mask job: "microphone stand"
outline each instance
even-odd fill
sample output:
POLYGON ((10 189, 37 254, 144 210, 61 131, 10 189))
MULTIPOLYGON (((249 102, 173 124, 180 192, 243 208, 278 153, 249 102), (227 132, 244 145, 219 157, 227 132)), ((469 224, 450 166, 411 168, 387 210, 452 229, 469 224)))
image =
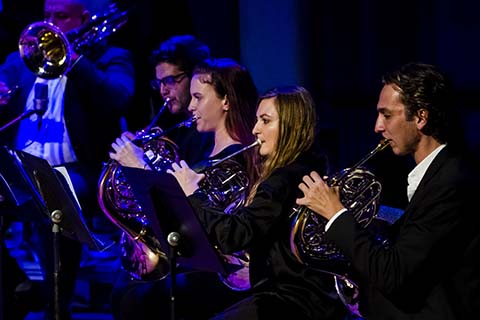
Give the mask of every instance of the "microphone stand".
MULTIPOLYGON (((1 132, 20 121, 31 116, 31 115, 36 114, 39 116, 39 122, 47 110, 48 106, 48 84, 44 83, 36 83, 34 87, 34 91, 35 95, 34 100, 33 109, 24 111, 24 112, 0 128, 0 132, 1 132)), ((17 86, 10 90, 9 94, 17 90, 19 87, 17 86)))
MULTIPOLYGON (((47 107, 48 99, 35 99, 34 104, 34 109, 24 111, 24 112, 7 123, 0 128, 0 133, 22 120, 27 118, 36 113, 41 118, 46 113, 47 107)), ((1 239, 5 233, 4 226, 3 216, 0 214, 0 320, 4 320, 4 306, 3 277, 3 239, 1 239)), ((5 94, 1 95, 0 96, 7 95, 11 94, 20 88, 19 86, 15 86, 5 94)), ((3 202, 3 197, 0 193, 0 203, 3 202)), ((56 239, 58 233, 54 233, 56 239)), ((60 320, 58 316, 56 316, 56 320, 60 320)), ((47 98, 48 96, 48 90, 47 92, 47 98)), ((55 303, 56 301, 59 299, 55 299, 55 303)), ((57 290, 55 292, 57 295, 57 290)))
POLYGON ((43 110, 35 110, 31 109, 33 110, 28 110, 24 112, 20 115, 15 118, 0 128, 0 132, 1 132, 20 121, 31 116, 31 115, 36 114, 40 116, 42 116, 44 112, 43 110))

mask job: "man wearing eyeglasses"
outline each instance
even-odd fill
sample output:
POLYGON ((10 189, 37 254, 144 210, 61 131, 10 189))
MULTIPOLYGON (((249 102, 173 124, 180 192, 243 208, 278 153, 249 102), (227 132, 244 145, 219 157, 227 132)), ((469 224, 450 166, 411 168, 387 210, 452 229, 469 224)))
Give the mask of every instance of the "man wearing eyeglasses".
MULTIPOLYGON (((189 79, 187 72, 182 72, 175 75, 171 75, 158 79, 151 79, 151 85, 154 90, 159 90, 162 94, 163 97, 165 95, 161 92, 168 92, 177 85, 182 88, 178 91, 183 91, 184 89, 181 83, 182 83, 184 79, 190 80, 189 79)), ((170 99, 167 105, 171 113, 177 113, 182 111, 182 106, 179 104, 174 104, 170 99)), ((162 72, 167 72, 163 70, 162 65, 165 66, 165 63, 161 63, 156 66, 160 69, 159 73, 162 74, 162 72)), ((177 67, 173 67, 174 70, 177 67)))
MULTIPOLYGON (((159 114, 158 121, 152 121, 150 125, 157 126, 168 131, 167 137, 176 143, 178 147, 179 158, 192 165, 196 164, 208 158, 213 148, 213 133, 198 133, 195 125, 188 127, 184 126, 176 128, 170 131, 169 129, 186 120, 190 119, 193 115, 187 110, 191 100, 190 89, 190 82, 194 67, 199 63, 209 57, 209 48, 202 42, 190 35, 174 36, 161 43, 157 50, 153 51, 150 58, 155 70, 155 78, 151 80, 151 86, 155 93, 158 93, 162 100, 156 112, 152 112, 152 118, 155 120, 159 114), (161 107, 167 101, 165 108, 161 107)), ((130 287, 138 281, 126 271, 122 270, 117 277, 112 293, 111 306, 114 319, 121 319, 124 315, 119 314, 120 306, 130 287)), ((118 150, 117 146, 124 145, 134 149, 134 154, 143 153, 141 149, 129 141, 135 137, 131 132, 126 132, 112 144, 113 150, 118 150)), ((147 278, 154 280, 154 275, 148 273, 147 278)), ((130 161, 140 161, 135 157, 129 157, 130 161)), ((141 164, 136 166, 132 164, 131 167, 145 167, 141 164)), ((217 287, 226 288, 220 282, 217 287)), ((115 155, 122 158, 123 153, 115 155)), ((214 284, 209 283, 211 289, 214 284)))
MULTIPOLYGON (((161 43, 157 49, 153 51, 150 59, 155 69, 155 78, 151 80, 151 86, 155 93, 158 93, 163 101, 168 101, 166 107, 169 111, 164 111, 159 118, 157 125, 164 129, 171 128, 179 123, 188 119, 192 116, 188 109, 190 102, 190 82, 191 76, 194 66, 210 56, 210 52, 208 46, 196 38, 190 35, 183 35, 179 36, 174 36, 161 43)), ((199 162, 208 156, 213 146, 213 138, 211 134, 199 133, 196 131, 195 126, 178 128, 169 132, 168 137, 174 141, 179 147, 179 156, 192 165, 199 162)))

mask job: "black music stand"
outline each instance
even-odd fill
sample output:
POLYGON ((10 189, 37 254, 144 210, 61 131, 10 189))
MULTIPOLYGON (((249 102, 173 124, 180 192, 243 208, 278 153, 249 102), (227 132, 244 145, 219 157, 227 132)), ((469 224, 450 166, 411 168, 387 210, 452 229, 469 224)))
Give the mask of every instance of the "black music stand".
POLYGON ((86 245, 90 248, 99 251, 104 250, 107 246, 96 238, 88 229, 82 215, 81 210, 64 176, 59 172, 51 167, 47 161, 19 150, 13 150, 3 147, 0 151, 0 163, 2 167, 2 186, 0 190, 4 196, 8 212, 12 213, 21 220, 25 219, 42 223, 51 223, 53 235, 54 263, 54 301, 54 309, 55 319, 59 319, 59 290, 58 281, 61 270, 59 252, 59 235, 61 234, 86 245), (26 203, 33 204, 26 207, 21 206, 26 203))
POLYGON ((175 178, 170 174, 148 170, 122 167, 122 171, 142 209, 151 224, 152 230, 170 258, 171 286, 171 318, 175 320, 174 311, 176 267, 176 262, 198 270, 214 272, 226 275, 227 271, 218 251, 212 246, 204 229, 193 210, 189 202, 175 178))
POLYGON ((4 218, 7 217, 22 221, 32 221, 44 223, 47 218, 46 213, 46 208, 39 195, 29 179, 25 179, 25 176, 18 164, 10 152, 6 147, 1 147, 0 152, 0 238, 0 320, 4 320, 4 308, 3 263, 4 259, 3 255, 4 235, 6 230, 4 230, 4 218))

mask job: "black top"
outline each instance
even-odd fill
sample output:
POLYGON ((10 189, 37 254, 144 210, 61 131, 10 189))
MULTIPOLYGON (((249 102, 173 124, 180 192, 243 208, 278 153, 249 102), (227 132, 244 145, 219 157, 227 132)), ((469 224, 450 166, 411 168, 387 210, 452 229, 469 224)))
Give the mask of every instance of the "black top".
MULTIPOLYGON (((221 151, 217 154, 211 157, 205 156, 199 161, 194 163, 191 167, 194 171, 198 172, 205 171, 207 167, 211 166, 212 161, 219 160, 229 156, 234 153, 242 149, 244 145, 238 144, 233 144, 228 146, 221 151)), ((233 160, 240 164, 241 166, 245 166, 244 160, 241 153, 231 158, 233 160)))
MULTIPOLYGON (((179 127, 170 131, 166 136, 176 143, 179 148, 179 156, 181 160, 185 160, 189 166, 193 165, 208 157, 212 150, 214 145, 214 134, 209 132, 204 133, 198 132, 194 123, 189 127, 179 127)), ((186 115, 179 115, 175 117, 175 123, 170 127, 166 127, 163 124, 162 128, 167 130, 188 119, 186 115)))
POLYGON ((314 157, 311 153, 307 153, 290 165, 275 170, 258 188, 252 203, 238 211, 233 215, 226 215, 222 211, 209 208, 207 197, 201 193, 195 193, 188 198, 209 235, 215 239, 221 251, 227 253, 248 249, 250 253, 250 279, 254 292, 270 291, 280 295, 303 310, 305 314, 312 318, 319 314, 332 316, 338 306, 339 301, 334 291, 333 277, 324 273, 319 272, 298 262, 292 253, 290 247, 289 239, 292 222, 291 213, 299 193, 298 185, 305 174, 309 174, 313 169, 323 174, 325 170, 325 162, 314 157))
POLYGON ((327 236, 335 242, 353 261, 353 266, 358 272, 360 280, 361 297, 365 298, 361 306, 369 319, 476 319, 480 303, 480 267, 477 259, 480 254, 480 217, 475 199, 479 193, 479 179, 478 164, 454 152, 447 145, 436 157, 426 171, 404 213, 392 226, 390 246, 384 247, 370 240, 367 230, 361 228, 355 223, 352 215, 345 213, 335 220, 327 232, 327 236))

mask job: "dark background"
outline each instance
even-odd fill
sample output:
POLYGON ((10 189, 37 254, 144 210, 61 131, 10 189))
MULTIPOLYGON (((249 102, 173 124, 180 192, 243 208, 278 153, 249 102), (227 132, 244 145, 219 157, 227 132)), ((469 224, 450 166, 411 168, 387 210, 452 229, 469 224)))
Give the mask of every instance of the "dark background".
MULTIPOLYGON (((209 45, 214 56, 234 58, 249 68, 261 92, 278 85, 301 84, 311 91, 317 103, 320 117, 320 146, 329 154, 332 172, 353 165, 373 149, 380 139, 373 131, 377 97, 381 88, 380 79, 384 72, 403 63, 414 61, 436 64, 451 76, 457 90, 456 106, 461 113, 467 144, 478 155, 480 148, 480 135, 477 128, 480 124, 480 63, 477 59, 480 55, 480 3, 464 0, 407 0, 394 2, 375 0, 353 1, 285 0, 179 0, 171 1, 149 0, 116 0, 122 8, 129 8, 129 23, 111 38, 114 43, 129 48, 134 54, 138 79, 137 98, 127 118, 130 131, 146 127, 152 110, 151 101, 152 94, 147 83, 153 75, 148 56, 158 43, 175 34, 193 33, 209 45)), ((0 14, 1 60, 9 52, 16 49, 19 33, 29 23, 42 19, 42 1, 3 0, 3 10, 0 14)), ((408 159, 394 156, 387 150, 368 161, 384 185, 383 203, 401 208, 405 204, 406 176, 412 164, 408 159)))

